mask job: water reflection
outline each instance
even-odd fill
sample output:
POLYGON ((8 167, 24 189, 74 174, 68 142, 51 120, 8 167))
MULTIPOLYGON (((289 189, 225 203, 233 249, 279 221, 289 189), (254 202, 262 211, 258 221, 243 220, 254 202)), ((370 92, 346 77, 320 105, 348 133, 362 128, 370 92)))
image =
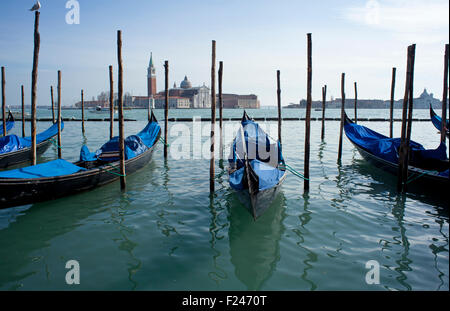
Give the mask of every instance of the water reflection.
POLYGON ((112 240, 118 244, 118 248, 120 251, 124 251, 129 254, 131 260, 128 264, 128 279, 132 285, 131 289, 135 290, 138 284, 137 282, 133 280, 133 276, 141 269, 142 265, 142 261, 134 256, 133 251, 138 245, 129 238, 134 233, 131 227, 126 226, 126 217, 128 212, 131 207, 131 201, 128 195, 125 192, 122 196, 120 200, 119 206, 110 210, 111 215, 110 219, 112 224, 116 226, 121 236, 120 238, 113 238, 112 240))
POLYGON ((230 204, 228 220, 230 225, 228 234, 229 238, 231 261, 235 269, 235 274, 238 279, 247 286, 247 290, 260 290, 266 280, 270 278, 280 258, 279 242, 285 229, 283 223, 285 216, 286 200, 283 193, 280 192, 273 204, 257 221, 254 221, 251 215, 235 200, 230 195, 231 204, 230 204))

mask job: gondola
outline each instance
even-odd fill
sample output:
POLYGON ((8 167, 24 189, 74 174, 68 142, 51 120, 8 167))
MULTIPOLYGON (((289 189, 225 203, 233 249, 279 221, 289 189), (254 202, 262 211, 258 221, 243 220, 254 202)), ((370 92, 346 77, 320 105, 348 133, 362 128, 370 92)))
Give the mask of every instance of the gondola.
MULTIPOLYGON (((400 138, 390 138, 376 132, 364 126, 356 124, 345 115, 344 128, 346 136, 357 149, 364 159, 376 166, 394 175, 398 175, 398 152, 401 142, 400 138)), ((449 161, 446 152, 446 145, 443 143, 436 149, 427 150, 420 144, 410 140, 410 156, 408 168, 408 174, 410 182, 427 188, 440 189, 446 193, 449 185, 449 161)))
MULTIPOLYGON (((442 118, 435 113, 430 103, 430 114, 431 120, 436 129, 437 129, 440 131, 441 131, 442 123, 442 118)), ((446 136, 449 137, 449 122, 450 121, 446 120, 446 136)))
MULTIPOLYGON (((31 160, 31 137, 25 137, 23 138, 16 135, 9 135, 0 138, 0 168, 6 168, 10 166, 27 162, 31 160)), ((58 130, 58 125, 55 123, 45 131, 37 135, 36 136, 36 150, 37 156, 41 155, 49 148, 52 143, 52 140, 57 136, 58 130)), ((61 132, 64 128, 64 122, 61 122, 61 132)))
MULTIPOLYGON (((14 127, 15 123, 14 117, 10 110, 8 116, 6 120, 6 131, 7 133, 14 127)), ((0 136, 3 136, 3 123, 4 122, 0 123, 0 136)))
POLYGON ((285 163, 282 154, 281 145, 279 141, 274 141, 261 129, 257 123, 250 119, 244 110, 240 128, 231 146, 229 158, 229 170, 228 168, 230 186, 237 191, 240 196, 244 198, 244 203, 253 216, 255 220, 263 214, 268 209, 275 198, 279 189, 286 177, 285 163))
MULTIPOLYGON (((114 137, 94 153, 89 152, 86 146, 81 147, 80 160, 74 163, 61 159, 56 160, 34 166, 8 171, 0 172, 0 208, 4 208, 46 201, 93 189, 120 179, 119 168, 120 163, 118 149, 119 141, 118 137, 114 137)), ((139 134, 130 136, 125 139, 125 166, 127 175, 134 173, 149 163, 161 134, 161 128, 152 112, 151 120, 139 134)))

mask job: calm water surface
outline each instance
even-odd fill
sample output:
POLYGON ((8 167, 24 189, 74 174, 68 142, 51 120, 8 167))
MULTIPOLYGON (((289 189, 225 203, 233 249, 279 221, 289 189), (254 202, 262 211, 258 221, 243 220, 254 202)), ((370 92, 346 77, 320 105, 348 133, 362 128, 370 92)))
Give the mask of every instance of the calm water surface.
MULTIPOLYGON (((216 191, 213 197, 209 197, 209 159, 192 159, 192 123, 176 123, 182 126, 173 130, 168 142, 174 146, 183 139, 191 144, 186 158, 163 160, 163 144, 158 145, 153 162, 137 173, 127 178, 127 192, 121 193, 117 182, 92 191, 48 202, 0 210, 0 290, 214 290, 449 290, 448 201, 430 194, 417 192, 399 196, 395 190, 395 178, 367 164, 345 137, 342 162, 336 164, 339 122, 329 121, 326 125, 325 142, 320 141, 320 122, 312 122, 311 151, 311 192, 304 196, 302 180, 289 174, 273 206, 255 223, 228 184, 226 165, 222 170, 220 160, 216 164, 216 191), (81 284, 75 287, 65 284, 65 263, 72 258, 78 260, 81 268, 81 284), (380 263, 380 285, 369 285, 365 283, 366 263, 371 259, 380 263)), ((71 161, 77 160, 83 142, 92 150, 99 148, 108 138, 108 122, 86 122, 86 137, 82 136, 80 122, 66 122, 63 134, 63 157, 71 161)), ((283 124, 283 150, 287 164, 303 172, 304 122, 286 120, 283 124)), ((438 147, 439 136, 430 122, 416 122, 413 126, 413 139, 430 148, 438 147)), ((126 135, 134 134, 145 126, 146 110, 126 111, 125 116, 139 120, 126 123, 126 135)), ((208 110, 171 111, 170 117, 211 116, 208 110)), ((388 117, 387 110, 360 110, 359 117, 388 117)), ((253 117, 276 116, 275 108, 249 111, 253 117)), ((388 123, 370 122, 364 124, 384 134, 388 134, 388 123)), ((52 146, 39 161, 49 161, 56 157, 58 151, 52 146)), ((284 116, 304 117, 304 110, 284 109, 284 116)), ((225 117, 240 117, 243 111, 225 110, 225 117)), ((276 122, 267 122, 271 136, 276 136, 276 122)), ((429 118, 427 110, 415 110, 415 117, 429 118)), ((208 147, 209 126, 205 123, 203 142, 208 147)), ((64 117, 79 116, 79 111, 65 110, 64 117)), ((328 110, 326 116, 339 117, 339 110, 328 110)), ((50 110, 39 110, 39 117, 51 116, 50 110)), ((39 122, 38 132, 48 128, 49 123, 39 122)), ((156 110, 156 117, 162 122, 163 110, 156 110)), ((12 133, 19 134, 21 125, 19 121, 12 133)), ((225 144, 229 144, 234 135, 227 133, 225 144)), ((96 118, 98 114, 88 113, 87 117, 96 118)), ((313 117, 319 117, 322 113, 313 111, 313 117)), ((398 134, 400 123, 395 123, 395 130, 398 134)))

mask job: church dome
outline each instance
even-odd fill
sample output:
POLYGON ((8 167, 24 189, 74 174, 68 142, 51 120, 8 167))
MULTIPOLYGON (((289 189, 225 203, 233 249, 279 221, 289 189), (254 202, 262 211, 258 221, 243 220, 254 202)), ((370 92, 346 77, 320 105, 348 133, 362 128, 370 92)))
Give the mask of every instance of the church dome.
POLYGON ((180 84, 180 87, 184 89, 192 88, 192 84, 191 83, 188 79, 186 75, 184 79, 180 84))

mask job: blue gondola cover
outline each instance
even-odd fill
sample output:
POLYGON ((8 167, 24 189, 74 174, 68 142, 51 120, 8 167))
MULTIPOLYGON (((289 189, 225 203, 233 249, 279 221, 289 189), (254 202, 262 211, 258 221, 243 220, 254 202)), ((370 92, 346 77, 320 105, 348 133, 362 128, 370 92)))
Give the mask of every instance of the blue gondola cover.
POLYGON ((7 171, 0 172, 0 178, 8 178, 15 179, 19 178, 24 179, 40 178, 60 176, 72 174, 82 171, 86 170, 85 168, 79 167, 67 161, 62 159, 55 160, 45 163, 7 171))

